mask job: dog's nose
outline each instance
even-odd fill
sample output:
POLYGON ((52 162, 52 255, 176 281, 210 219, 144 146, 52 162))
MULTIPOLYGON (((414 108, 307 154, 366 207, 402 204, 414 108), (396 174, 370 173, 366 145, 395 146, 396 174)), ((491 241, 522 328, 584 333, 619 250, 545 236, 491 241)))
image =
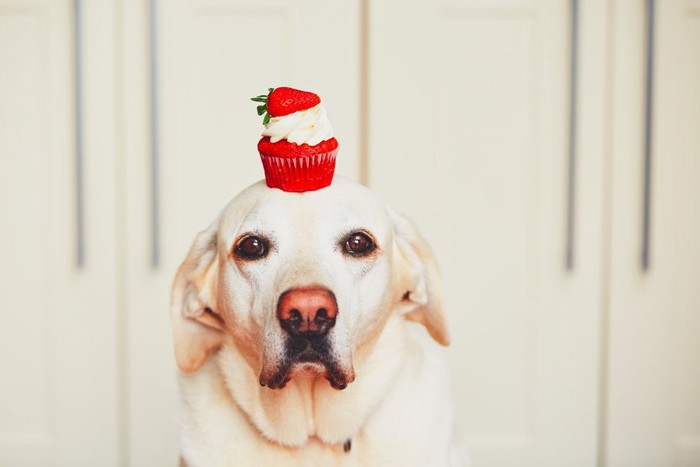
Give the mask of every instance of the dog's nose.
POLYGON ((283 293, 278 301, 277 316, 284 330, 294 337, 302 337, 307 338, 325 336, 335 324, 338 308, 334 294, 328 289, 321 287, 306 287, 304 288, 293 288, 283 293))

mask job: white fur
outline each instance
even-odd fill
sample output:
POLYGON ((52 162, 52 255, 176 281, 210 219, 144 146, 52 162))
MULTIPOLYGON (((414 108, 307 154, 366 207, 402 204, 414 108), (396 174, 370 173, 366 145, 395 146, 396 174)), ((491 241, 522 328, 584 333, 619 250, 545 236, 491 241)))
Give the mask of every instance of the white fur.
POLYGON ((371 190, 337 177, 328 189, 298 194, 267 188, 262 182, 252 186, 233 199, 213 224, 197 238, 174 283, 172 301, 172 317, 177 360, 180 367, 181 416, 181 456, 188 467, 247 466, 305 466, 454 467, 466 465, 466 457, 459 446, 453 428, 449 371, 444 350, 438 343, 447 344, 448 336, 440 299, 439 278, 432 254, 410 223, 392 211, 371 190), (328 287, 338 299, 338 318, 329 335, 337 360, 352 382, 343 390, 334 389, 313 365, 297 369, 284 389, 270 389, 259 384, 261 373, 274 370, 284 349, 284 334, 274 314, 279 296, 290 288, 313 285, 328 287), (263 260, 238 262, 230 254, 237 240, 249 231, 272 239, 273 248, 263 260), (358 228, 370 232, 379 246, 379 254, 358 260, 342 252, 342 238, 358 228), (342 447, 349 438, 352 447, 348 453, 342 447))

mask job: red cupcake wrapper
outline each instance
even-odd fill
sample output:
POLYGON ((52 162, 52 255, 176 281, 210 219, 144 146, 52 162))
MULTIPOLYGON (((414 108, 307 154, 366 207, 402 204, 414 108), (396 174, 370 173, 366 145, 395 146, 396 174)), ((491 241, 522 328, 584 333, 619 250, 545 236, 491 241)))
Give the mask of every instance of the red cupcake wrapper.
POLYGON ((288 157, 277 157, 260 154, 268 187, 281 189, 290 192, 298 192, 318 190, 331 184, 334 173, 336 157, 338 149, 328 152, 308 156, 288 157))

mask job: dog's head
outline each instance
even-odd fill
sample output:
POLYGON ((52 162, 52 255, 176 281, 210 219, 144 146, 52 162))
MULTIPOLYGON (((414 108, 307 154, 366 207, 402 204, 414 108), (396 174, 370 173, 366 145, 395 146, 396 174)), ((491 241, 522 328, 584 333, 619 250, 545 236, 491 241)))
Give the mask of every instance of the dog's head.
POLYGON ((282 388, 300 370, 324 376, 334 388, 343 389, 355 379, 353 359, 360 349, 371 348, 390 316, 395 315, 424 324, 433 338, 445 346, 449 340, 442 308, 439 277, 432 253, 411 223, 391 210, 366 187, 338 178, 332 185, 322 190, 302 193, 290 193, 268 188, 261 182, 250 187, 233 199, 209 228, 198 235, 176 276, 172 294, 171 310, 177 363, 184 372, 195 372, 213 352, 226 345, 235 345, 259 376, 259 383, 272 389, 282 388))

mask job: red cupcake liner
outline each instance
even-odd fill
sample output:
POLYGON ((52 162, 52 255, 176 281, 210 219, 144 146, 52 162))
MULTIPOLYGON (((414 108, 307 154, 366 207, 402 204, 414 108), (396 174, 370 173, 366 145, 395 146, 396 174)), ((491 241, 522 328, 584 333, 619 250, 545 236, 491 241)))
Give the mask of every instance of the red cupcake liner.
POLYGON ((337 148, 329 152, 305 156, 285 157, 279 157, 260 154, 268 187, 281 189, 290 192, 298 192, 318 190, 331 184, 334 174, 336 157, 338 150, 337 148))

